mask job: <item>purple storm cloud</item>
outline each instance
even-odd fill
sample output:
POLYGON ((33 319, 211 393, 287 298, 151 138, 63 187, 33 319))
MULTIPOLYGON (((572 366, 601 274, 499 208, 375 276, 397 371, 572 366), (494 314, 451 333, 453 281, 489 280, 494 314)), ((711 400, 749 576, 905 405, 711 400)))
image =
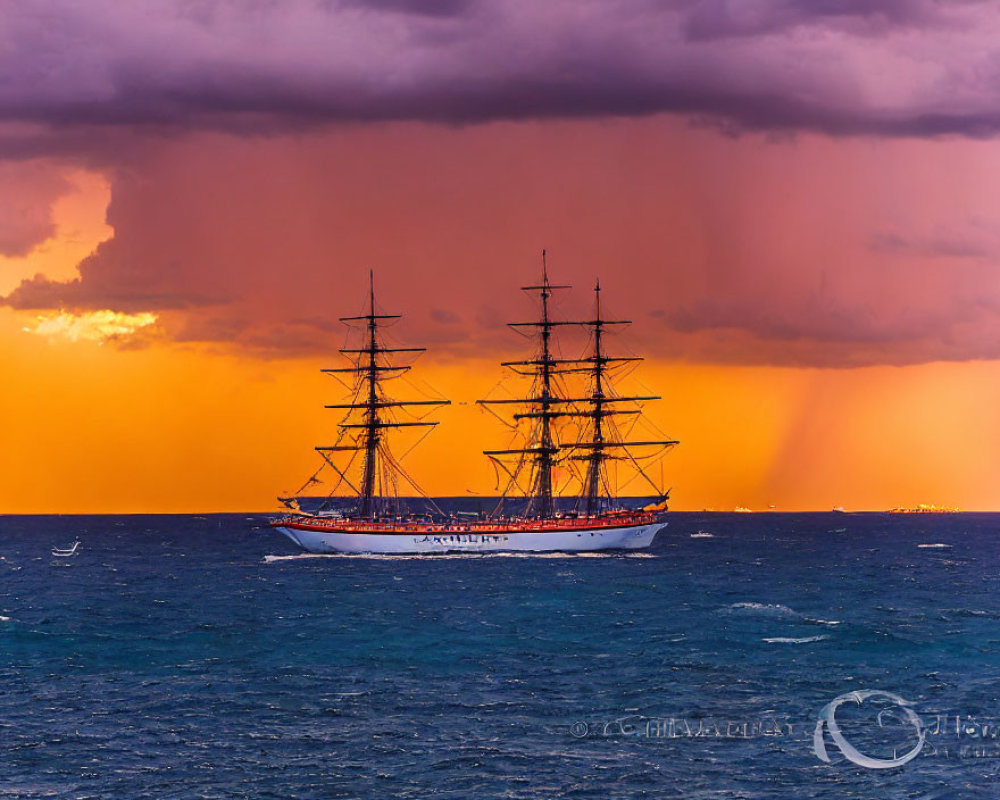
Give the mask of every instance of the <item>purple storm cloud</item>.
POLYGON ((624 0, 617 2, 566 0, 494 3, 471 0, 284 0, 150 0, 140 3, 5 0, 0 6, 0 119, 13 124, 70 127, 91 125, 208 127, 255 132, 334 121, 413 120, 458 123, 511 119, 678 113, 698 115, 738 129, 805 129, 837 134, 992 136, 1000 124, 1000 8, 993 2, 916 0, 624 0))

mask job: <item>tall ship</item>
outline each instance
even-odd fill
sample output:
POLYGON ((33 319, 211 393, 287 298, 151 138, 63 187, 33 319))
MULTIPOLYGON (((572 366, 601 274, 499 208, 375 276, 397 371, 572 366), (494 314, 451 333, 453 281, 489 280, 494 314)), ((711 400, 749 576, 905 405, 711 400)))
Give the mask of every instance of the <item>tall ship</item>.
POLYGON ((618 393, 615 379, 642 358, 609 354, 605 344, 610 331, 629 322, 604 318, 599 281, 595 287, 592 318, 575 321, 556 319, 552 313, 553 292, 571 288, 550 283, 543 250, 541 281, 522 289, 537 296, 539 315, 533 321, 510 323, 511 328, 527 337, 533 346, 527 359, 501 363, 508 374, 527 388, 516 396, 488 397, 476 402, 506 424, 512 435, 508 447, 483 451, 495 467, 501 496, 491 512, 447 514, 421 490, 389 446, 402 429, 431 428, 439 423, 423 416, 450 402, 444 398, 398 399, 386 386, 412 369, 399 360, 423 352, 424 348, 387 346, 382 332, 387 322, 400 316, 378 313, 371 276, 367 313, 340 321, 361 328, 363 346, 342 350, 351 366, 322 370, 344 380, 353 398, 347 403, 325 406, 344 413, 335 444, 316 448, 324 462, 294 496, 278 498, 290 510, 270 523, 307 552, 318 553, 428 554, 454 552, 567 552, 648 548, 665 521, 668 493, 648 475, 649 467, 678 442, 662 436, 636 436, 644 404, 659 396, 618 393), (587 333, 587 349, 580 358, 561 358, 556 334, 570 328, 587 333), (319 505, 308 510, 300 493, 317 484, 323 470, 333 474, 333 489, 319 505), (617 498, 618 490, 642 480, 647 500, 631 507, 617 498))

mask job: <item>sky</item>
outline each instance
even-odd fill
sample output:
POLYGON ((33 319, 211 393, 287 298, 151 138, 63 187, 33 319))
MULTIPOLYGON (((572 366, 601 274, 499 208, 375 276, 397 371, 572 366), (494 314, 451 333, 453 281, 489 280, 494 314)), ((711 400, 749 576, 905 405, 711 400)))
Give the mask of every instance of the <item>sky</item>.
POLYGON ((343 401, 343 390, 319 369, 338 365, 346 331, 336 318, 363 311, 368 270, 374 270, 380 308, 405 315, 390 333, 400 342, 428 347, 411 374, 454 402, 435 416, 442 424, 407 458, 407 468, 432 495, 492 495, 497 477, 480 450, 506 445, 506 431, 474 404, 501 380, 499 361, 525 355, 523 342, 504 323, 530 317, 534 307, 518 287, 537 279, 543 247, 553 280, 575 286, 556 305, 564 319, 587 313, 598 277, 608 314, 633 321, 611 345, 646 359, 628 380, 664 397, 644 409, 660 431, 681 442, 662 464, 675 509, 880 509, 929 503, 975 510, 1000 509, 1000 10, 988 0, 655 0, 516 2, 465 0, 152 0, 142 3, 0 0, 0 330, 0 420, 0 513, 263 511, 315 471, 317 444, 329 444, 338 420, 322 405, 343 401))

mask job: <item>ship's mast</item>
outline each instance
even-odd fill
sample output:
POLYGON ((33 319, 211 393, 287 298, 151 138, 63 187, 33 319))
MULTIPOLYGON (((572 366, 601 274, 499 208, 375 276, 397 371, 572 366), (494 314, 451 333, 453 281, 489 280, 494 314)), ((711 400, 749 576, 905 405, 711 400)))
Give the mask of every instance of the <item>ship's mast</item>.
POLYGON ((365 449, 365 457, 360 496, 360 514, 367 517, 372 514, 375 497, 376 460, 381 432, 378 410, 378 378, 376 356, 378 351, 376 334, 377 324, 374 301, 373 271, 370 271, 369 311, 367 322, 368 338, 366 379, 368 388, 365 415, 367 426, 364 439, 365 449))
POLYGON ((340 353, 356 359, 353 367, 322 370, 328 373, 353 373, 359 380, 355 397, 357 402, 324 406, 329 409, 347 410, 347 416, 339 426, 345 434, 356 429, 360 434, 354 443, 315 448, 324 453, 332 451, 364 452, 361 480, 357 490, 359 503, 358 512, 362 517, 374 518, 386 513, 389 493, 395 501, 398 474, 412 484, 390 452, 385 437, 386 429, 406 427, 431 427, 439 423, 431 421, 396 421, 387 410, 396 407, 446 405, 451 401, 443 400, 402 401, 388 398, 382 389, 383 375, 401 374, 411 368, 407 365, 394 365, 388 362, 388 354, 425 352, 423 347, 390 348, 382 346, 379 334, 380 320, 399 319, 400 315, 376 314, 373 272, 370 271, 368 313, 360 316, 340 318, 343 323, 365 322, 364 348, 358 349, 342 349, 340 353), (360 421, 352 422, 352 413, 362 411, 360 421))
POLYGON ((604 401, 604 366, 602 340, 604 322, 601 315, 600 292, 600 284, 599 279, 595 286, 595 318, 593 322, 594 352, 593 379, 591 410, 594 447, 588 456, 587 472, 584 484, 584 495, 586 499, 586 512, 589 516, 597 511, 602 479, 602 465, 607 455, 604 450, 604 426, 603 421, 604 401))
POLYGON ((535 356, 531 360, 502 362, 503 366, 533 378, 532 396, 509 399, 486 399, 478 401, 481 405, 516 404, 529 407, 527 411, 513 414, 514 420, 537 419, 526 447, 504 450, 483 451, 502 466, 501 457, 516 456, 521 460, 513 469, 503 466, 511 478, 511 486, 517 485, 517 476, 523 466, 530 465, 530 485, 524 490, 527 497, 526 516, 554 517, 553 469, 563 451, 570 460, 586 462, 582 490, 577 507, 589 515, 600 513, 604 499, 611 496, 604 462, 611 460, 628 460, 655 490, 660 491, 643 471, 631 448, 669 447, 678 443, 672 440, 624 441, 612 418, 622 415, 637 415, 641 410, 620 405, 660 399, 656 396, 621 396, 614 391, 609 374, 616 364, 642 360, 637 357, 607 356, 604 345, 604 333, 609 326, 628 325, 630 321, 605 319, 602 312, 599 280, 595 288, 595 313, 592 321, 559 321, 551 319, 549 303, 553 290, 571 287, 551 285, 548 278, 544 251, 540 285, 521 287, 525 290, 540 292, 541 316, 538 321, 509 324, 514 328, 537 328, 538 345, 535 356), (594 350, 585 358, 565 359, 554 357, 552 343, 554 328, 568 325, 590 327, 594 350), (588 422, 581 438, 572 443, 559 443, 553 431, 553 421, 564 417, 586 418, 588 422), (590 391, 585 396, 569 397, 558 393, 556 377, 573 373, 584 374, 590 378, 590 391))
POLYGON ((585 513, 590 515, 602 512, 602 499, 610 499, 612 492, 607 480, 605 463, 610 460, 630 460, 637 471, 655 489, 660 490, 648 477, 630 451, 634 447, 671 447, 679 442, 672 440, 646 441, 624 441, 614 419, 618 416, 641 414, 639 409, 619 408, 618 403, 634 403, 661 399, 657 396, 620 396, 615 393, 610 382, 609 370, 613 365, 643 360, 639 357, 607 356, 604 347, 604 336, 606 327, 631 324, 630 320, 608 320, 603 317, 601 305, 601 289, 599 279, 595 285, 595 311, 593 320, 582 323, 592 329, 593 348, 589 356, 576 362, 586 366, 565 370, 569 372, 585 372, 590 374, 591 391, 589 396, 578 400, 585 410, 571 411, 567 415, 589 418, 588 435, 574 444, 564 445, 562 449, 585 451, 570 458, 586 463, 586 467, 580 499, 585 513))
POLYGON ((531 483, 525 512, 528 517, 551 518, 555 512, 552 474, 559 448, 553 435, 552 424, 554 419, 565 414, 558 408, 569 402, 555 391, 554 379, 564 361, 552 357, 552 338, 554 328, 575 323, 553 320, 550 313, 549 302, 554 290, 572 288, 567 285, 554 285, 550 283, 547 272, 546 250, 542 250, 542 279, 540 284, 521 287, 525 291, 539 292, 542 315, 538 321, 509 323, 511 328, 536 328, 539 343, 537 356, 530 361, 504 362, 504 366, 528 366, 534 379, 534 396, 511 401, 480 400, 480 404, 513 402, 527 405, 532 409, 528 412, 514 415, 514 420, 529 419, 537 420, 537 433, 527 448, 501 451, 483 451, 489 456, 513 455, 528 456, 531 464, 531 483))
POLYGON ((539 367, 541 382, 541 389, 538 415, 541 429, 540 442, 535 454, 534 477, 532 496, 527 509, 527 514, 542 517, 551 517, 554 512, 554 505, 552 489, 552 470, 555 453, 559 451, 554 445, 551 428, 553 416, 552 369, 551 340, 553 324, 550 318, 548 303, 552 290, 547 273, 546 254, 543 249, 543 278, 540 287, 525 287, 531 290, 538 290, 540 294, 542 314, 539 330, 541 345, 541 353, 539 367))

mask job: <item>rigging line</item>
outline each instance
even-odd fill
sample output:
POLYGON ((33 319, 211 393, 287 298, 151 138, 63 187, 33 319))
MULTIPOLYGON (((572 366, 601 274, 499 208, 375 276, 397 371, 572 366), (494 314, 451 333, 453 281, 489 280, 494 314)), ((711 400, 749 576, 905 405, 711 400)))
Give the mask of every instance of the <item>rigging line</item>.
POLYGON ((362 327, 355 328, 344 322, 345 328, 342 342, 343 346, 343 349, 347 349, 350 344, 352 339, 354 336, 354 331, 357 330, 359 331, 363 329, 362 327))
POLYGON ((440 408, 440 406, 431 406, 425 408, 422 413, 420 412, 408 410, 408 408, 400 408, 403 410, 414 420, 421 421, 425 420, 437 412, 440 408))
POLYGON ((435 386, 428 381, 420 377, 419 382, 424 388, 427 391, 432 395, 431 399, 447 399, 444 394, 439 391, 435 386))
POLYGON ((338 474, 339 476, 337 481, 324 498, 319 507, 319 510, 323 510, 328 507, 330 501, 343 481, 343 476, 338 474))
POLYGON ((633 483, 636 478, 639 477, 639 473, 633 473, 632 477, 629 478, 625 483, 618 487, 619 496, 627 487, 633 483))
POLYGON ((422 387, 418 385, 415 381, 409 378, 404 378, 403 381, 411 390, 427 399, 444 399, 440 393, 435 392, 431 386, 424 381, 421 381, 422 387))
POLYGON ((495 476, 495 480, 494 491, 499 491, 500 487, 500 476, 499 469, 492 459, 488 459, 491 466, 494 471, 495 476))
POLYGON ((358 404, 358 400, 361 396, 363 388, 363 382, 359 381, 353 390, 353 394, 350 399, 352 405, 358 404))
POLYGON ((354 389, 353 385, 346 382, 341 378, 339 374, 335 373, 324 373, 329 375, 335 380, 342 386, 344 387, 345 392, 349 393, 353 391, 354 389))
MULTIPOLYGON (((488 514, 489 518, 494 518, 501 513, 512 484, 512 479, 508 478, 507 484, 502 492, 499 496, 497 502, 493 508, 488 514)), ((497 472, 497 488, 499 488, 499 472, 495 463, 494 468, 497 472)))
MULTIPOLYGON (((517 444, 518 444, 524 439, 523 435, 519 432, 515 426, 511 426, 512 430, 512 433, 508 440, 507 449, 513 450, 517 444)), ((523 459, 523 454, 521 458, 523 459)))
POLYGON ((662 489, 655 484, 647 475, 633 455, 629 452, 628 448, 624 448, 625 451, 629 458, 633 463, 638 471, 638 473, 658 494, 662 494, 662 489))
POLYGON ((398 483, 399 476, 393 470, 390 464, 384 464, 382 477, 383 493, 382 501, 383 513, 387 510, 398 509, 401 502, 399 498, 398 483))
POLYGON ((652 390, 640 379, 636 377, 635 381, 643 390, 651 394, 652 394, 652 390))
POLYGON ((517 481, 517 476, 522 470, 524 462, 524 456, 520 457, 517 464, 513 469, 509 467, 501 460, 495 456, 487 456, 510 476, 510 482, 502 495, 504 498, 510 490, 512 483, 515 488, 526 494, 525 490, 521 486, 517 481))
POLYGON ((446 515, 435 502, 415 481, 406 471, 391 453, 386 450, 383 454, 384 459, 391 465, 398 475, 402 476, 417 493, 426 500, 437 513, 445 517, 446 515))
POLYGON ((658 434, 664 436, 668 436, 664 432, 653 420, 646 418, 643 423, 653 430, 658 434))
POLYGON ((625 441, 629 437, 630 437, 635 429, 639 424, 641 417, 640 415, 635 415, 631 421, 631 423, 628 427, 621 441, 625 441))
POLYGON ((312 484, 319 482, 317 476, 322 472, 326 465, 321 465, 296 491, 293 496, 297 496, 305 489, 312 484))
POLYGON ((434 427, 428 427, 424 433, 419 438, 419 439, 415 442, 399 456, 399 460, 405 459, 409 453, 421 444, 434 429, 434 427))
POLYGON ((513 472, 497 458, 490 456, 490 459, 507 473, 509 477, 508 483, 501 494, 496 505, 490 515, 492 517, 496 516, 501 509, 512 488, 516 488, 523 495, 528 495, 516 480, 516 475, 520 470, 520 465, 523 464, 523 456, 519 461, 519 465, 513 472))
POLYGON ((598 472, 598 478, 604 490, 604 497, 608 499, 610 506, 610 502, 617 493, 613 492, 608 473, 608 471, 604 465, 602 465, 598 472))
POLYGON ((501 377, 491 389, 485 395, 484 399, 489 399, 492 394, 496 389, 500 388, 504 381, 505 380, 501 377))
POLYGON ((321 455, 327 463, 341 477, 338 482, 327 496, 330 497, 336 490, 339 486, 341 482, 345 483, 353 492, 358 493, 358 490, 344 474, 350 467, 356 457, 357 453, 352 457, 343 471, 336 466, 325 452, 320 451, 321 455))
POLYGON ((379 506, 384 506, 385 485, 384 478, 385 465, 383 456, 382 463, 376 463, 376 486, 375 497, 373 497, 373 506, 376 515, 380 512, 379 506))
POLYGON ((330 502, 342 483, 345 481, 356 495, 358 492, 344 474, 353 462, 354 458, 357 454, 357 451, 351 459, 343 472, 337 468, 323 451, 320 451, 323 457, 340 476, 340 479, 327 494, 323 501, 319 506, 319 510, 323 510, 329 507, 330 502))
POLYGON ((561 487, 556 487, 554 494, 557 498, 562 496, 566 489, 570 484, 577 476, 571 474, 567 477, 565 482, 563 483, 561 487))
POLYGON ((396 465, 391 462, 391 453, 388 458, 383 457, 383 483, 389 489, 384 494, 383 501, 384 505, 394 504, 396 514, 399 515, 402 507, 402 502, 399 496, 399 475, 395 470, 396 465))
POLYGON ((517 424, 511 422, 492 409, 490 405, 478 404, 481 409, 485 409, 506 427, 515 431, 517 430, 517 424))
MULTIPOLYGON (((670 448, 666 448, 662 453, 658 453, 654 456, 650 457, 658 460, 646 465, 648 467, 652 467, 659 463, 660 465, 660 472, 663 473, 663 462, 670 448)), ((645 470, 640 470, 640 472, 634 472, 631 477, 620 487, 620 491, 625 491, 632 482, 637 478, 638 478, 641 472, 645 472, 645 470)), ((663 490, 657 489, 658 492, 663 490)))
MULTIPOLYGON (((639 368, 641 361, 628 361, 612 367, 614 369, 618 369, 621 371, 616 376, 616 380, 623 381, 631 378, 631 377, 639 368)), ((643 388, 647 388, 638 379, 634 379, 636 383, 639 383, 643 388)))

